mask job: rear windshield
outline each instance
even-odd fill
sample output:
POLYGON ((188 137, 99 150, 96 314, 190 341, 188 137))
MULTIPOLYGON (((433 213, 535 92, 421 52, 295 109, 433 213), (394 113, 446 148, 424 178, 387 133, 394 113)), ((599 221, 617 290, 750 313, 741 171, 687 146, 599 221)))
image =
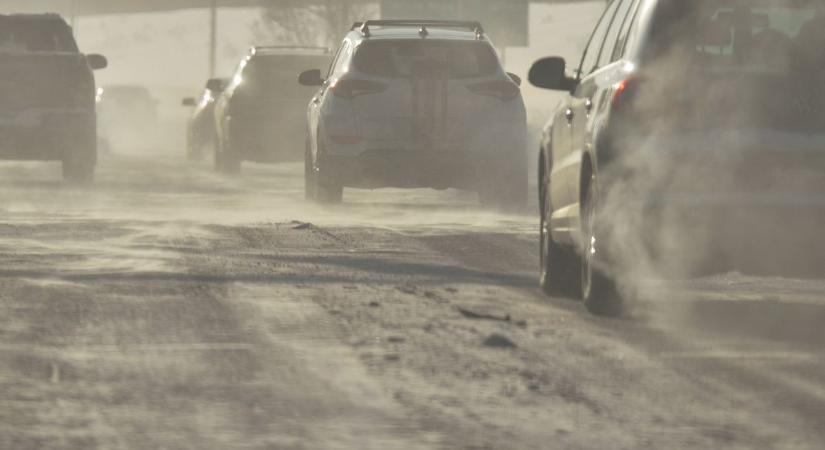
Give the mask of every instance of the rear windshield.
POLYGON ((825 69, 825 1, 760 0, 699 0, 693 1, 669 0, 662 3, 657 14, 651 39, 651 56, 658 57, 672 55, 678 61, 698 63, 712 67, 748 67, 773 70, 802 69, 808 71, 825 69))
POLYGON ((0 17, 0 52, 77 52, 78 50, 71 33, 71 29, 59 19, 24 19, 5 17, 0 17))
POLYGON ((356 52, 353 63, 359 71, 371 75, 392 78, 403 78, 415 76, 420 71, 442 71, 447 73, 450 78, 472 78, 493 75, 499 70, 499 61, 491 47, 482 42, 413 41, 383 41, 367 42, 361 45, 356 52))
POLYGON ((330 60, 330 56, 300 55, 278 56, 261 56, 252 58, 246 69, 246 75, 253 78, 280 79, 287 76, 294 85, 296 78, 302 71, 313 69, 324 69, 329 66, 330 60))
POLYGON ((299 75, 304 71, 312 69, 324 69, 329 66, 331 57, 326 55, 277 55, 275 56, 259 56, 253 58, 244 70, 244 79, 252 86, 262 91, 260 95, 267 95, 285 98, 294 98, 304 100, 308 99, 307 92, 314 92, 316 88, 305 88, 298 85, 299 75))

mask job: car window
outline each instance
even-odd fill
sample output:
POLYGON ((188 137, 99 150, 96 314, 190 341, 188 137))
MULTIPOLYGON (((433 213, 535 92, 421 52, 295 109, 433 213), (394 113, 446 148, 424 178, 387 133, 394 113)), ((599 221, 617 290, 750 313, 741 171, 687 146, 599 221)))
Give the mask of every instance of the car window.
POLYGON ((308 67, 325 67, 329 62, 329 56, 305 55, 266 55, 253 58, 247 69, 247 79, 259 88, 261 97, 272 96, 279 98, 288 98, 305 99, 308 91, 314 92, 316 88, 295 88, 294 83, 298 78, 301 72, 308 67))
POLYGON ((619 32, 618 38, 613 50, 610 60, 611 62, 619 60, 624 56, 629 34, 631 29, 635 24, 641 2, 641 0, 636 0, 634 3, 625 19, 619 32))
POLYGON ((620 31, 626 19, 633 4, 634 0, 616 0, 618 6, 614 14, 609 28, 600 51, 598 61, 598 67, 604 67, 612 62, 613 51, 616 45, 620 31))
POLYGON ((580 78, 588 75, 598 68, 599 51, 602 45, 609 26, 618 6, 619 0, 613 0, 605 10, 589 41, 580 65, 578 74, 580 78))
POLYGON ((370 75, 392 78, 410 77, 422 71, 433 73, 445 73, 449 78, 458 79, 490 76, 498 72, 500 66, 497 56, 491 47, 483 42, 461 42, 410 40, 402 41, 386 41, 368 42, 360 46, 356 53, 354 61, 355 67, 360 71, 370 75))
POLYGON ((352 56, 352 52, 353 48, 351 43, 347 40, 343 45, 332 68, 331 74, 339 74, 343 72, 346 68, 352 56))
POLYGON ((825 11, 819 3, 811 0, 791 2, 757 3, 705 0, 685 3, 671 0, 657 10, 648 53, 653 57, 671 56, 680 64, 695 64, 710 68, 738 68, 780 70, 786 71, 795 68, 807 73, 825 71, 825 53, 821 51, 825 43, 825 11))
POLYGON ((15 52, 77 52, 78 50, 73 38, 69 27, 59 20, 45 20, 41 19, 31 20, 22 20, 10 18, 0 18, 0 51, 15 52))
POLYGON ((332 75, 333 71, 334 68, 337 63, 344 48, 348 41, 344 41, 335 53, 335 54, 329 66, 328 67, 327 74, 327 78, 328 78, 332 75))

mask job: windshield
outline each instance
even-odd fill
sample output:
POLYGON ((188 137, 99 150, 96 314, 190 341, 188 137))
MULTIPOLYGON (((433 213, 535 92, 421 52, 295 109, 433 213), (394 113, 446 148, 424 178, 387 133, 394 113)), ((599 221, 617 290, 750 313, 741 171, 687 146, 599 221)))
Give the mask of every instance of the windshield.
POLYGON ((813 2, 767 2, 707 1, 685 2, 676 0, 663 3, 654 22, 652 55, 659 56, 674 52, 682 62, 700 63, 707 67, 747 67, 759 69, 784 70, 798 68, 821 70, 825 65, 825 52, 821 51, 825 43, 825 7, 813 2))
POLYGON ((378 41, 362 44, 355 54, 354 65, 360 71, 370 75, 392 78, 404 78, 413 76, 418 69, 446 70, 450 78, 469 78, 489 76, 496 73, 499 67, 498 58, 489 46, 481 42, 398 41, 378 41))
POLYGON ((70 28, 59 20, 45 19, 25 20, 9 18, 0 18, 0 51, 11 52, 76 52, 77 48, 72 37, 70 28))

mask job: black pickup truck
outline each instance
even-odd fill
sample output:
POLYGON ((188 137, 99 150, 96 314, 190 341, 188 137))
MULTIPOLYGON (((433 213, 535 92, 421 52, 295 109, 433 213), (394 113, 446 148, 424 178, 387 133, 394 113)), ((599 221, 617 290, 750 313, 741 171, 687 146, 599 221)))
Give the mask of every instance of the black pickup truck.
POLYGON ((107 59, 100 55, 85 55, 80 53, 70 26, 57 14, 39 14, 35 15, 0 15, 0 159, 25 160, 62 161, 64 180, 76 182, 90 182, 93 178, 97 160, 95 97, 96 91, 93 70, 106 68, 107 59))

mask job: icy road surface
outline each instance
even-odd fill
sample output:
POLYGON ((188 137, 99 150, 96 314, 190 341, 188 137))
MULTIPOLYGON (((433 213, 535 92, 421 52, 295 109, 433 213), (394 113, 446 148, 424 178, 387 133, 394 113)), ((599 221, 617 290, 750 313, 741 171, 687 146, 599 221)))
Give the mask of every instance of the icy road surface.
POLYGON ((506 218, 478 209, 474 195, 456 192, 412 191, 347 192, 345 205, 327 210, 303 203, 301 166, 249 166, 241 178, 214 176, 207 164, 191 166, 177 156, 157 155, 104 158, 96 186, 88 189, 66 187, 59 182, 59 167, 46 164, 0 163, 0 449, 216 449, 683 449, 817 449, 825 447, 825 282, 729 275, 665 286, 632 305, 632 313, 621 321, 592 318, 573 300, 543 298, 536 289, 537 239, 535 214, 506 218))

